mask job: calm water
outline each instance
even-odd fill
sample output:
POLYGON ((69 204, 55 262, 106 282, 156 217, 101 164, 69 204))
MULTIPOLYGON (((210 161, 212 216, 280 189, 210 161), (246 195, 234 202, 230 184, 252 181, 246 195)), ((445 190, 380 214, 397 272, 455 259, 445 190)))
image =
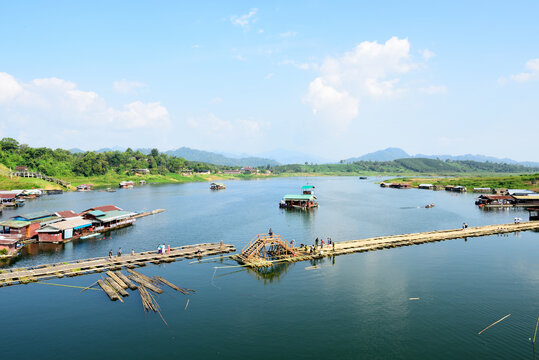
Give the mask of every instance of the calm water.
MULTIPOLYGON (((279 266, 270 273, 257 273, 239 268, 215 268, 237 265, 229 261, 192 264, 190 260, 139 269, 148 276, 158 274, 179 285, 197 290, 185 311, 186 296, 167 290, 157 298, 169 327, 156 315, 143 313, 138 295, 134 293, 123 302, 110 302, 102 292, 36 284, 0 288, 0 305, 3 328, 2 359, 173 358, 197 359, 210 358, 233 359, 317 358, 436 359, 472 358, 483 359, 536 358, 530 341, 539 312, 539 233, 525 233, 456 240, 323 259, 316 270, 305 270, 315 263, 305 262, 279 266), (478 331, 509 313, 510 317, 478 336, 478 331)), ((127 210, 168 209, 165 213, 140 219, 135 226, 115 232, 105 238, 75 242, 60 246, 32 246, 14 265, 20 266, 107 255, 109 249, 125 251, 154 249, 159 242, 174 246, 222 240, 240 249, 255 235, 272 227, 275 232, 297 243, 312 243, 315 237, 331 237, 336 241, 374 236, 460 227, 463 221, 471 226, 510 222, 516 216, 527 219, 527 213, 511 210, 484 212, 474 207, 474 194, 456 194, 440 191, 382 189, 372 182, 350 178, 282 178, 254 181, 229 181, 225 191, 211 192, 207 183, 176 185, 151 185, 115 192, 67 193, 31 201, 22 209, 4 212, 3 219, 16 214, 46 209, 81 211, 96 205, 115 204, 127 210), (297 192, 307 181, 315 186, 321 207, 309 213, 283 211, 276 206, 283 194, 297 192), (422 207, 429 203, 437 204, 431 210, 422 207)), ((98 279, 98 274, 50 281, 59 284, 86 286, 98 279)))

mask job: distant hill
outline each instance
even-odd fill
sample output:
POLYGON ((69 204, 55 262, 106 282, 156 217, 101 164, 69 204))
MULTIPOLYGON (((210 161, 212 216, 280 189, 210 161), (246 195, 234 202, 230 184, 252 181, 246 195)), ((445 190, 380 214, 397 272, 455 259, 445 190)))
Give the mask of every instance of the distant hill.
POLYGON ((183 158, 190 161, 198 161, 217 165, 230 166, 249 166, 253 167, 269 165, 273 166, 280 164, 276 161, 271 159, 256 157, 233 158, 212 152, 193 149, 185 147, 182 147, 178 149, 165 152, 166 154, 183 158))
POLYGON ((274 150, 255 154, 259 157, 268 158, 273 159, 282 164, 304 164, 305 162, 319 164, 332 162, 331 160, 314 156, 300 152, 287 150, 283 149, 278 149, 274 150))
POLYGON ((346 159, 344 163, 350 163, 360 161, 390 161, 400 159, 412 158, 431 159, 438 159, 443 161, 447 160, 456 161, 466 161, 485 162, 515 164, 532 167, 539 167, 539 162, 520 162, 507 158, 498 158, 490 156, 469 154, 459 155, 430 155, 422 154, 410 155, 400 148, 386 148, 386 149, 366 154, 362 156, 346 159))
POLYGON ((361 161, 390 161, 398 159, 407 158, 412 157, 403 150, 399 148, 394 148, 390 147, 385 149, 366 154, 362 156, 348 159, 345 160, 346 163, 361 161))

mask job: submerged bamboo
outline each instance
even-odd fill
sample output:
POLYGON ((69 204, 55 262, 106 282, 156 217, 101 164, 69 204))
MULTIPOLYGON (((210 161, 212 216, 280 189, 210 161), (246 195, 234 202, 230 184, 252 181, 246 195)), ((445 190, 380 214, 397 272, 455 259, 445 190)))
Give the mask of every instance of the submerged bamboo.
POLYGON ((480 334, 487 330, 487 329, 500 322, 509 317, 512 314, 508 314, 497 321, 488 326, 484 329, 479 332, 478 334, 480 334))

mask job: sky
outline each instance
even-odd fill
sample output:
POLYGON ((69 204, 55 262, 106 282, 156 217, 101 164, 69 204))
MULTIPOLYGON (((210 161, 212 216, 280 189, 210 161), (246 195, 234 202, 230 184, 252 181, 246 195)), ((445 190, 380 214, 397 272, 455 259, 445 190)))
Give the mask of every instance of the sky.
POLYGON ((411 154, 479 154, 539 162, 538 138, 539 124, 539 2, 465 1, 440 2, 424 1, 150 1, 0 1, 0 137, 12 137, 31 146, 91 149, 106 147, 158 148, 163 151, 183 147, 230 153, 257 154, 282 148, 334 160, 349 158, 388 147, 399 147, 411 154))

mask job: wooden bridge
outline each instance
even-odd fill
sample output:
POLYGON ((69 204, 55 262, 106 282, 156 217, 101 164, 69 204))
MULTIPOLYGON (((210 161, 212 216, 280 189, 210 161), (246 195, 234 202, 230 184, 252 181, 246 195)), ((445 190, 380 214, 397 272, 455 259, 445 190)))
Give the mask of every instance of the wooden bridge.
POLYGON ((114 256, 111 260, 107 257, 102 257, 86 259, 50 264, 45 264, 31 267, 0 269, 0 287, 4 286, 29 283, 44 279, 57 278, 61 278, 65 276, 76 276, 109 270, 119 270, 124 267, 131 268, 139 266, 144 266, 148 263, 158 264, 164 262, 174 262, 178 258, 190 258, 207 256, 232 252, 236 251, 233 245, 218 243, 205 243, 172 248, 163 254, 158 254, 157 251, 149 251, 137 253, 134 255, 123 255, 119 257, 114 256))
POLYGON ((462 229, 454 229, 396 235, 383 236, 347 241, 333 242, 332 245, 318 246, 311 252, 308 245, 302 248, 295 247, 280 254, 275 254, 271 259, 266 256, 252 256, 251 254, 256 253, 256 249, 261 249, 257 241, 251 241, 242 254, 233 256, 233 259, 246 266, 253 267, 263 267, 270 266, 280 262, 290 262, 310 260, 323 257, 386 249, 404 246, 416 245, 440 241, 492 235, 532 230, 539 230, 539 221, 530 221, 517 224, 512 223, 506 224, 481 226, 462 229))
POLYGON ((284 257, 295 256, 296 250, 287 243, 280 235, 274 234, 271 235, 267 234, 259 234, 244 247, 241 254, 237 255, 236 258, 239 262, 255 267, 271 266, 271 259, 278 259, 284 257))
POLYGON ((38 172, 24 171, 15 171, 9 173, 10 177, 16 176, 17 177, 34 178, 38 178, 46 181, 55 183, 67 188, 70 186, 70 183, 63 180, 58 179, 48 176, 42 174, 38 172))

